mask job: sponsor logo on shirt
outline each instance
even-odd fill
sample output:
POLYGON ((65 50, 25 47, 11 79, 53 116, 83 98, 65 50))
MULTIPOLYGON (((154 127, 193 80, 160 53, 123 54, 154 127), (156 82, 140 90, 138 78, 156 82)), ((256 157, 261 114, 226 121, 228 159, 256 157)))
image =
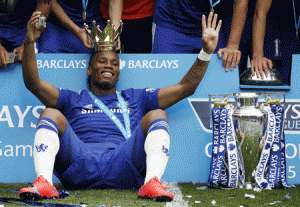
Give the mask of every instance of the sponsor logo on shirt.
MULTIPOLYGON (((100 109, 82 109, 81 112, 81 114, 92 114, 101 113, 105 113, 100 109)), ((122 115, 122 110, 119 108, 113 108, 111 109, 110 109, 112 113, 121 113, 122 115)), ((130 108, 128 108, 128 113, 130 113, 130 108)))
POLYGON ((153 88, 150 88, 146 89, 146 92, 154 92, 156 90, 153 88))
MULTIPOLYGON (((119 108, 121 108, 120 105, 119 101, 118 103, 117 101, 116 106, 119 108)), ((127 100, 126 102, 127 108, 129 106, 129 102, 127 100)))
POLYGON ((84 106, 84 108, 93 110, 92 104, 87 104, 89 105, 84 106))

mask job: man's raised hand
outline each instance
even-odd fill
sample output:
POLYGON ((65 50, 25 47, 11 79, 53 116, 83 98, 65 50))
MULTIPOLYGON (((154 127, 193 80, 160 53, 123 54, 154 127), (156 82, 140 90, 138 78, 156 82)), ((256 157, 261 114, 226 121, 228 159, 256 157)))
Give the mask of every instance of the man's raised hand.
POLYGON ((202 37, 203 49, 206 53, 211 54, 213 53, 217 46, 219 37, 219 33, 221 26, 222 22, 223 21, 219 20, 217 25, 217 14, 213 14, 213 12, 210 12, 207 22, 206 21, 206 17, 204 14, 202 17, 202 37))
POLYGON ((38 27, 38 21, 41 15, 41 12, 39 11, 37 11, 33 13, 29 21, 28 20, 26 35, 26 40, 31 42, 35 42, 36 39, 40 36, 42 32, 46 27, 47 26, 44 26, 38 27))
POLYGON ((1 42, 0 45, 0 68, 2 68, 6 67, 7 64, 6 59, 7 50, 1 45, 1 42))

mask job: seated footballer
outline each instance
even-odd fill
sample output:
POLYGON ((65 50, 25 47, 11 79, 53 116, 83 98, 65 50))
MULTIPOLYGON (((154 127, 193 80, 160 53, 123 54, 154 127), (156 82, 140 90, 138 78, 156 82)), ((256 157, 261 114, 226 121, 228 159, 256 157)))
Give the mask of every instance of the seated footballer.
MULTIPOLYGON (((34 142, 34 150, 33 154, 35 170, 37 174, 37 180, 29 187, 23 188, 18 192, 22 200, 32 200, 42 198, 51 198, 60 197, 52 182, 53 173, 57 176, 66 189, 104 188, 139 189, 137 197, 154 199, 158 201, 170 201, 175 198, 160 181, 168 162, 170 143, 168 119, 164 110, 194 93, 203 78, 209 63, 211 55, 217 46, 221 24, 221 20, 217 21, 217 14, 210 13, 207 19, 203 14, 202 21, 203 33, 202 37, 203 47, 195 62, 179 83, 159 89, 127 89, 117 92, 116 85, 119 79, 119 59, 115 50, 117 43, 113 41, 109 42, 96 41, 95 33, 88 30, 91 40, 96 50, 90 58, 87 72, 90 82, 90 90, 83 90, 79 92, 63 89, 59 89, 39 78, 37 64, 34 49, 34 43, 45 28, 36 26, 41 13, 37 10, 32 16, 27 25, 26 37, 24 43, 24 56, 22 62, 23 77, 26 87, 47 107, 42 112, 38 121, 34 142)), ((116 30, 108 23, 107 28, 115 37, 120 30, 116 30)), ((114 39, 112 37, 102 39, 114 39)))

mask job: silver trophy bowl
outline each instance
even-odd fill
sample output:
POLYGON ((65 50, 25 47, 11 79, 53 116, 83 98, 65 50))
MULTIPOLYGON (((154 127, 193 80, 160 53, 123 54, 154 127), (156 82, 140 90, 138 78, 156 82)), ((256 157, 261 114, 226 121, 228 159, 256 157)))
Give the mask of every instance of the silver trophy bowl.
POLYGON ((239 148, 242 153, 244 162, 245 178, 245 182, 244 189, 253 189, 254 179, 252 176, 252 173, 255 169, 260 159, 259 145, 260 145, 259 137, 263 136, 265 121, 265 112, 260 109, 258 104, 259 100, 259 94, 255 93, 241 93, 235 94, 236 102, 236 108, 233 113, 233 117, 236 121, 237 135, 237 139, 239 143, 239 148))

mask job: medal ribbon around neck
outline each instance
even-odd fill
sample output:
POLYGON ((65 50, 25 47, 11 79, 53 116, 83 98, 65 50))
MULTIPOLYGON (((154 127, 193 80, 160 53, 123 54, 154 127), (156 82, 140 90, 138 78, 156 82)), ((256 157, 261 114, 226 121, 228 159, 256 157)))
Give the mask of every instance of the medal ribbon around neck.
POLYGON ((82 0, 83 12, 83 17, 84 21, 86 17, 86 13, 88 2, 88 0, 82 0))
POLYGON ((211 10, 213 13, 214 9, 213 9, 219 2, 220 4, 220 0, 219 0, 214 3, 213 4, 213 0, 210 0, 211 10))
POLYGON ((298 21, 297 23, 296 16, 296 12, 294 2, 294 0, 293 0, 293 4, 294 18, 295 22, 296 34, 297 38, 298 36, 298 31, 300 24, 300 14, 298 20, 298 21))
POLYGON ((127 108, 126 103, 124 99, 119 92, 116 92, 117 97, 121 108, 125 124, 125 129, 121 122, 113 112, 99 99, 91 92, 89 92, 89 94, 92 99, 99 108, 113 121, 120 130, 127 141, 131 136, 130 122, 129 113, 127 108))

